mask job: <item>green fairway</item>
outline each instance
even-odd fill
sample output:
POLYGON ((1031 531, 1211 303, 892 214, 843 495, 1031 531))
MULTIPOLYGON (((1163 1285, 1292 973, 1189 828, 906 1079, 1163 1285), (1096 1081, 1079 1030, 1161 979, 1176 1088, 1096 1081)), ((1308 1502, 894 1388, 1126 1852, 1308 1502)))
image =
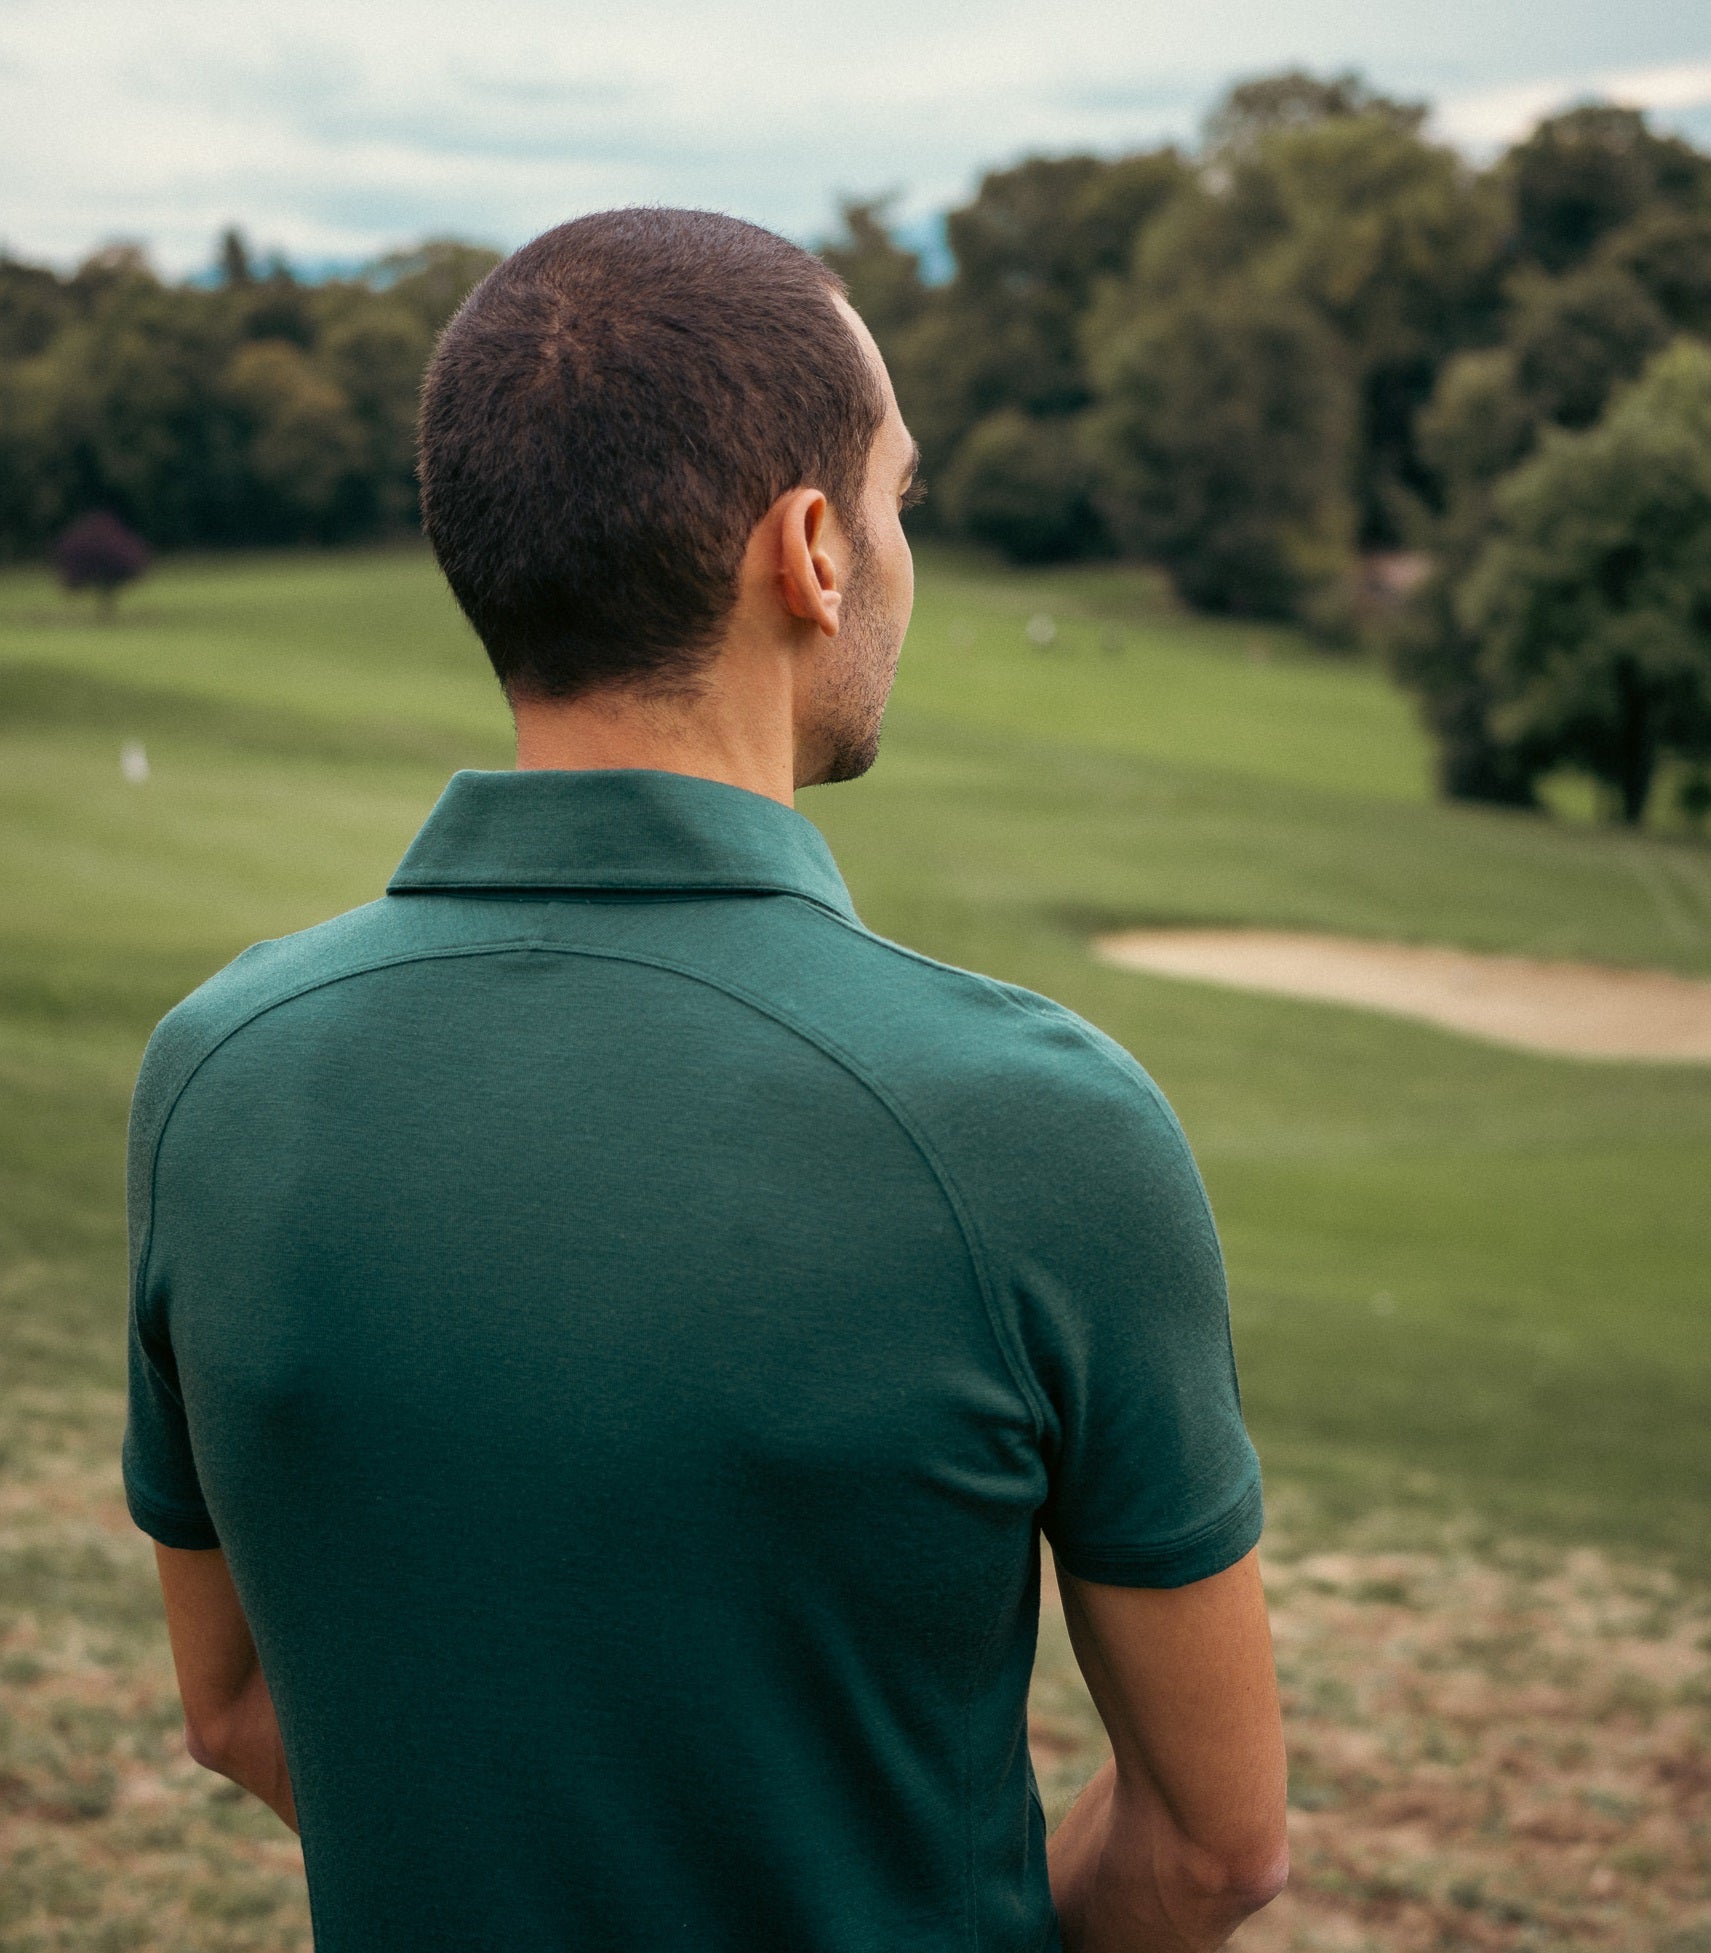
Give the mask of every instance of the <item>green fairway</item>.
MULTIPOLYGON (((1010 574, 929 556, 880 766, 866 783, 808 794, 869 924, 917 948, 1059 995, 1129 1045, 1172 1096, 1203 1163, 1229 1254, 1246 1397, 1267 1466, 1341 1506, 1421 1498, 1522 1530, 1555 1530, 1687 1557, 1703 1536, 1711 1484, 1711 1069, 1556 1061, 1510 1054, 1397 1020, 1132 975, 1093 963, 1084 945, 1096 927, 1155 921, 1280 924, 1711 972, 1711 849, 1696 843, 1433 805, 1426 752, 1404 703, 1369 665, 1316 658, 1285 633, 1178 618, 1133 572, 1010 574)), ((14 1458, 110 1442, 122 1367, 121 1140, 129 1085, 147 1029, 179 995, 250 940, 307 924, 375 894, 452 766, 505 764, 507 721, 481 658, 424 555, 413 552, 170 564, 136 592, 111 628, 71 609, 38 572, 0 577, 0 1201, 0 1356, 9 1384, 0 1438, 14 1458), (121 777, 120 744, 146 744, 148 783, 121 777)))

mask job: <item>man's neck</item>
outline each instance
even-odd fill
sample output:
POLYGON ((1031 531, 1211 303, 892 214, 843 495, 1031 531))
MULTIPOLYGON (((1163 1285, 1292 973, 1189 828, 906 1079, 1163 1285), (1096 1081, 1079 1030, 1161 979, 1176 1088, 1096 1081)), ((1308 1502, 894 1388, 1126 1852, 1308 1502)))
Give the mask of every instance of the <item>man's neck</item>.
POLYGON ((704 674, 694 694, 659 695, 610 686, 568 699, 526 699, 514 702, 518 768, 580 770, 637 768, 681 773, 727 783, 793 806, 797 759, 789 683, 759 682, 721 658, 704 674))

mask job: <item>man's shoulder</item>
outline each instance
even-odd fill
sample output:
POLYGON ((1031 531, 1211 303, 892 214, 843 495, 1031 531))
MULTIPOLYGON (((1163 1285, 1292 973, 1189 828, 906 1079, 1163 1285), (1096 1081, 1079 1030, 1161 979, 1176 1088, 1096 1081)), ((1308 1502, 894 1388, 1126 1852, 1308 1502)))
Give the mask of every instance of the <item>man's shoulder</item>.
POLYGON ((160 1119, 204 1061, 231 1037, 271 1010, 313 990, 410 953, 397 928, 392 908, 383 898, 306 929, 252 945, 203 982, 157 1024, 145 1052, 133 1108, 133 1126, 146 1126, 160 1119))
POLYGON ((1042 1132, 1049 1128, 1085 1137, 1116 1128, 1179 1143, 1181 1133, 1161 1091, 1130 1052, 1071 1008, 1030 989, 926 956, 863 929, 840 929, 851 980, 837 985, 835 1013, 828 1020, 833 1038, 848 1038, 854 1056, 871 1065, 877 1081, 936 1114, 996 1138, 1001 1120, 1042 1132))
POLYGON ((1157 1084, 1128 1051, 1070 1008, 1034 991, 921 957, 869 936, 856 953, 860 982, 842 984, 839 1032, 871 1067, 874 1088, 889 1100, 953 1205, 992 1306, 994 1323, 1015 1377, 1047 1427, 1060 1415, 1051 1394, 1064 1380, 1094 1350, 1193 1344, 1211 1335, 1222 1379, 1229 1375, 1222 1264, 1209 1203, 1185 1135, 1157 1084))

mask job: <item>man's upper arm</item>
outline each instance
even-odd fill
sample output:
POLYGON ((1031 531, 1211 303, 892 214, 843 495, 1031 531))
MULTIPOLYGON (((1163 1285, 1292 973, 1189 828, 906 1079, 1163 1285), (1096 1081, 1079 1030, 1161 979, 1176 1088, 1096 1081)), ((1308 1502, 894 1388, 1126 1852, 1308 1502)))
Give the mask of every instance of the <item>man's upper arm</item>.
POLYGON ((1119 1781, 1151 1787, 1163 1801, 1183 1839, 1212 1858, 1234 1885, 1259 1891, 1272 1885, 1285 1855, 1286 1766, 1269 1631, 1255 1552, 1201 1581, 1168 1589, 1099 1585, 1059 1572, 1065 1612, 1074 1650, 1113 1746, 1119 1781))
POLYGON ((1004 1214, 1026 1370, 1040 1397, 1048 1488, 1041 1521, 1056 1561, 1074 1647, 1113 1743, 1119 1782, 1134 1789, 1133 1805, 1162 1804, 1191 1854, 1209 1853, 1208 1886, 1257 1893, 1272 1888, 1283 1856, 1284 1760, 1270 1638, 1255 1556, 1262 1520, 1258 1465, 1241 1416, 1222 1256, 1203 1185, 1182 1129, 1154 1084, 1125 1052, 1078 1019, 1048 1009, 1039 1014, 1026 1144, 1030 1172, 1004 1214))
POLYGON ((1000 1241, 1027 1381, 1036 1398, 1048 1484, 1040 1522, 1061 1567, 1084 1581, 1156 1589, 1192 1584, 1229 1567, 1257 1544, 1262 1519, 1258 1466, 1241 1417, 1222 1258, 1206 1194, 1183 1132, 1154 1084, 1127 1054, 1067 1012, 1042 1013, 1030 1045, 1026 1119, 1018 1118, 1007 1141, 1013 1167, 1004 1198, 985 1207, 1000 1241))
POLYGON ((155 1199, 157 1162, 170 1112, 203 1050, 188 1006, 181 1006, 158 1027, 145 1054, 131 1108, 127 1169, 127 1210, 129 1245, 128 1320, 128 1411, 123 1446, 123 1477, 129 1509, 138 1526, 163 1546, 181 1549, 212 1549, 219 1544, 196 1468, 176 1359, 155 1272, 162 1260, 155 1199))

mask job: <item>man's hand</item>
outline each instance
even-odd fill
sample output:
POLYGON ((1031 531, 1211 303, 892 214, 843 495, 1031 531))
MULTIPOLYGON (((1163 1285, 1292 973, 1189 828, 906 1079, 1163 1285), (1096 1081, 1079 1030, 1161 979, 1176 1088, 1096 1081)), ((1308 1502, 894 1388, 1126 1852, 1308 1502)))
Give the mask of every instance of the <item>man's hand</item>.
POLYGON ((231 1779, 266 1803, 294 1832, 297 1828, 295 1806, 276 1715, 249 1628, 222 1552, 171 1549, 157 1544, 156 1553, 176 1671, 184 1710, 187 1748, 194 1761, 231 1779))
POLYGON ((1286 1770, 1267 1618, 1255 1553, 1222 1573, 1178 1589, 1121 1588, 1059 1577, 1072 1645, 1113 1744, 1114 1758, 1093 1780, 1049 1842, 1050 1875, 1066 1953, 1211 1953, 1249 1915, 1274 1898, 1287 1879, 1286 1770))

